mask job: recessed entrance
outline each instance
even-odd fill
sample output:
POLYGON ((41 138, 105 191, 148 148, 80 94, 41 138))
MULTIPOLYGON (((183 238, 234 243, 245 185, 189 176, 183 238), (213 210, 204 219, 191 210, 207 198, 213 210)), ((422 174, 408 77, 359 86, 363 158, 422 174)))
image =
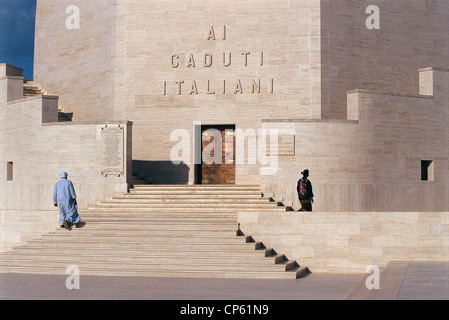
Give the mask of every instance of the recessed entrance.
POLYGON ((201 184, 235 184, 235 125, 203 125, 201 128, 201 164, 196 167, 196 183, 201 184))

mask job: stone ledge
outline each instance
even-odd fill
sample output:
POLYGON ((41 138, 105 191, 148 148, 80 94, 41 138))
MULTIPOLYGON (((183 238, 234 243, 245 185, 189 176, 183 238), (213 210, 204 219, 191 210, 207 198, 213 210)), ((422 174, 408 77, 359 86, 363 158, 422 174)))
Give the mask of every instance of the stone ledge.
POLYGON ((361 93, 370 94, 384 95, 395 96, 405 97, 414 98, 430 99, 434 99, 434 96, 423 95, 417 94, 411 94, 394 92, 390 92, 377 90, 365 89, 353 89, 355 90, 351 90, 347 91, 347 94, 361 93))
POLYGON ((2 76, 4 77, 0 77, 0 80, 10 79, 15 80, 21 80, 25 79, 21 76, 2 76))
POLYGON ((424 67, 426 68, 421 68, 417 71, 421 72, 432 71, 449 72, 449 69, 448 68, 434 67, 424 67))
POLYGON ((58 100, 59 98, 59 96, 49 95, 35 95, 37 96, 26 97, 19 99, 7 102, 7 106, 12 105, 19 103, 23 103, 21 102, 36 100, 41 99, 58 100))
POLYGON ((79 121, 77 122, 61 122, 43 123, 42 125, 43 127, 50 126, 65 126, 86 125, 131 125, 134 123, 131 121, 79 121))
POLYGON ((262 119, 262 123, 278 123, 276 122, 291 123, 349 123, 358 124, 359 120, 336 119, 335 119, 262 119))

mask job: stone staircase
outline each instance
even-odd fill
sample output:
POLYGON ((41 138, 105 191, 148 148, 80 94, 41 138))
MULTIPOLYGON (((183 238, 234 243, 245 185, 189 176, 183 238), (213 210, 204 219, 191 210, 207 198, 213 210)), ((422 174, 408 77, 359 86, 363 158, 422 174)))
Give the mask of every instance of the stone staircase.
MULTIPOLYGON (((23 95, 26 99, 26 97, 31 97, 39 95, 47 95, 48 93, 41 87, 33 81, 31 80, 24 80, 23 91, 23 95)), ((67 122, 72 121, 73 115, 73 113, 66 113, 62 111, 62 108, 59 108, 58 113, 58 122, 67 122)))
POLYGON ((46 95, 47 93, 38 85, 33 82, 35 81, 29 80, 24 80, 23 89, 23 93, 24 97, 30 97, 40 95, 46 95))
POLYGON ((78 266, 81 275, 177 277, 226 278, 261 278, 294 279, 306 276, 310 271, 304 266, 299 266, 295 260, 290 260, 284 255, 240 231, 237 222, 237 212, 247 210, 256 212, 268 210, 281 212, 286 209, 266 199, 262 198, 258 186, 214 186, 136 185, 126 194, 118 195, 107 201, 103 201, 88 210, 79 212, 86 224, 83 228, 68 230, 58 229, 0 256, 0 272, 51 274, 66 274, 66 268, 71 265, 78 266))

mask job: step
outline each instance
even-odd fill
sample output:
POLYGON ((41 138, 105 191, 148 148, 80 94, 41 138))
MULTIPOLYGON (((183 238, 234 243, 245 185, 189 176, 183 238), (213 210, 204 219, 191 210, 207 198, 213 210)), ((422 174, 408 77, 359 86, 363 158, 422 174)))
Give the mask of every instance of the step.
MULTIPOLYGON (((184 237, 184 234, 180 233, 171 234, 166 231, 172 229, 156 229, 144 224, 129 225, 124 229, 122 224, 107 224, 99 225, 88 223, 84 227, 80 229, 74 228, 67 230, 64 228, 59 228, 42 236, 51 235, 60 235, 66 237, 76 237, 101 235, 118 236, 129 236, 140 235, 146 237, 158 237, 162 236, 164 237, 168 236, 173 237, 184 237)), ((220 225, 213 225, 215 229, 202 228, 204 229, 195 229, 196 232, 192 232, 191 228, 182 229, 182 228, 174 229, 180 232, 189 231, 185 233, 191 238, 215 236, 216 237, 225 237, 240 238, 236 236, 238 230, 238 226, 232 224, 230 228, 220 228, 220 225)))
MULTIPOLYGON (((113 229, 120 232, 120 230, 127 231, 144 231, 148 232, 151 231, 184 230, 207 231, 224 231, 228 232, 230 231, 234 232, 238 230, 238 225, 236 222, 227 220, 220 223, 216 223, 201 221, 202 222, 195 221, 179 223, 174 220, 166 223, 146 220, 130 219, 126 220, 122 219, 112 219, 104 220, 100 218, 97 219, 91 217, 83 219, 86 223, 82 230, 111 230, 113 229), (126 223, 126 229, 124 226, 126 223)), ((80 230, 73 226, 71 231, 75 231, 80 230)))
MULTIPOLYGON (((183 238, 179 235, 173 236, 175 235, 160 233, 162 234, 153 235, 154 238, 144 238, 148 240, 143 239, 138 242, 129 239, 128 241, 125 239, 111 243, 100 243, 86 239, 81 238, 79 239, 74 239, 67 237, 64 238, 66 242, 70 238, 71 243, 75 243, 80 246, 83 245, 95 245, 96 247, 107 248, 117 248, 121 247, 126 248, 144 248, 151 249, 158 242, 152 239, 163 239, 169 243, 178 242, 184 241, 187 244, 191 243, 195 244, 196 242, 190 239, 201 239, 204 241, 210 241, 211 244, 215 243, 210 239, 215 239, 224 241, 227 240, 221 233, 216 235, 208 233, 203 235, 202 237, 189 238, 187 233, 183 238)), ((29 245, 40 246, 46 246, 59 247, 61 243, 56 243, 50 240, 40 239, 35 240, 28 240, 27 243, 29 245)), ((207 243, 204 245, 208 245, 207 243)))
MULTIPOLYGON (((208 249, 211 254, 216 251, 231 252, 231 251, 236 252, 240 251, 245 252, 250 252, 254 251, 261 252, 265 252, 262 250, 258 250, 253 246, 242 243, 243 242, 237 243, 229 241, 220 241, 207 243, 182 241, 169 241, 165 242, 148 240, 139 242, 123 240, 108 244, 91 241, 85 239, 81 239, 73 242, 78 246, 77 250, 84 251, 93 251, 104 250, 108 251, 112 254, 123 251, 130 250, 146 252, 162 252, 167 254, 171 250, 182 252, 202 252, 206 253, 208 249)), ((62 244, 52 244, 51 240, 47 239, 36 242, 29 242, 27 246, 23 247, 16 247, 15 250, 22 251, 37 250, 35 251, 43 252, 47 249, 51 249, 55 250, 57 247, 59 251, 67 252, 62 244)))
POLYGON ((11 263, 12 262, 19 263, 23 261, 33 261, 37 263, 46 262, 64 262, 68 263, 77 261, 102 263, 103 262, 123 262, 136 264, 142 261, 162 261, 165 263, 183 263, 186 261, 194 261, 200 263, 210 263, 217 262, 217 259, 227 259, 227 263, 238 264, 246 264, 250 265, 254 263, 266 263, 270 265, 275 265, 275 259, 266 257, 261 253, 252 255, 247 252, 240 252, 236 253, 231 256, 224 254, 204 255, 202 256, 194 253, 186 252, 182 252, 182 254, 172 255, 165 254, 162 252, 150 253, 137 252, 131 255, 119 255, 121 256, 107 254, 103 252, 80 252, 72 250, 72 255, 63 256, 59 253, 52 252, 50 253, 43 253, 29 252, 28 254, 16 255, 2 255, 0 265, 6 265, 5 262, 11 263))
POLYGON ((153 217, 173 218, 186 219, 191 217, 194 218, 214 218, 218 219, 227 218, 237 218, 237 215, 235 211, 213 212, 208 212, 202 211, 192 210, 188 212, 180 212, 175 210, 171 211, 166 211, 163 213, 159 213, 154 211, 140 212, 135 213, 131 212, 123 211, 119 209, 107 209, 107 212, 103 209, 99 210, 89 209, 91 210, 78 210, 78 212, 84 216, 95 216, 99 215, 107 217, 112 216, 127 216, 153 217))
MULTIPOLYGON (((59 241, 63 243, 67 241, 72 241, 81 244, 96 246, 96 242, 100 245, 106 246, 109 244, 112 248, 115 244, 128 243, 140 245, 146 244, 163 245, 171 246, 178 245, 197 245, 198 247, 207 245, 224 246, 222 247, 233 245, 237 247, 246 244, 244 239, 232 238, 230 235, 228 238, 220 237, 214 237, 209 235, 205 235, 197 237, 191 237, 170 235, 146 236, 139 236, 135 235, 125 236, 98 235, 66 236, 58 234, 48 235, 43 236, 39 239, 33 240, 28 240, 27 246, 43 246, 50 242, 59 241), (102 243, 109 240, 108 244, 102 243)), ((249 243, 247 247, 251 247, 251 243, 249 243)), ((255 248, 254 244, 251 248, 255 248)))
POLYGON ((143 184, 134 184, 131 190, 142 191, 142 190, 151 191, 164 191, 168 192, 183 191, 199 192, 206 191, 231 191, 241 191, 251 193, 261 193, 260 186, 234 186, 216 185, 204 186, 198 185, 194 186, 186 185, 179 185, 175 184, 167 185, 161 185, 149 184, 145 183, 143 184))
POLYGON ((96 216, 83 216, 83 221, 85 221, 87 227, 87 222, 90 222, 90 224, 101 223, 122 223, 143 224, 150 224, 155 226, 162 225, 168 226, 175 225, 194 225, 192 224, 201 225, 232 225, 237 226, 238 224, 236 218, 221 218, 218 223, 211 218, 194 218, 186 219, 182 221, 176 218, 168 217, 164 220, 164 218, 154 218, 138 217, 132 216, 128 217, 108 216, 110 217, 96 216))
POLYGON ((61 234, 47 234, 36 240, 28 240, 31 241, 62 241, 60 242, 69 241, 83 241, 96 242, 94 241, 102 242, 107 241, 112 243, 131 242, 142 244, 143 243, 154 243, 161 242, 172 243, 176 241, 184 243, 195 243, 199 241, 207 241, 206 244, 220 243, 226 241, 237 244, 242 244, 245 239, 239 239, 236 237, 232 237, 232 233, 226 234, 229 238, 224 238, 225 234, 220 237, 212 237, 210 233, 203 235, 200 237, 183 237, 179 235, 163 236, 147 234, 141 234, 139 235, 135 234, 125 235, 110 235, 106 234, 102 235, 90 234, 83 234, 74 236, 61 234))
MULTIPOLYGON (((131 227, 134 227, 134 230, 144 230, 148 233, 153 232, 182 232, 188 231, 194 236, 198 232, 227 232, 236 232, 238 227, 236 224, 194 224, 188 224, 170 225, 164 226, 163 224, 155 225, 151 223, 147 224, 143 222, 138 224, 130 221, 126 222, 120 221, 119 222, 109 221, 106 222, 102 221, 95 222, 96 221, 85 220, 88 222, 84 228, 98 229, 106 227, 112 225, 117 225, 122 229, 124 222, 128 224, 132 223, 131 227), (94 222, 96 224, 97 225, 93 226, 94 222)), ((77 228, 72 228, 73 230, 77 228)))
MULTIPOLYGON (((130 256, 141 255, 174 256, 176 257, 189 255, 208 256, 219 256, 223 258, 237 256, 250 256, 255 254, 265 258, 275 258, 270 256, 266 257, 264 250, 257 250, 252 246, 234 243, 217 243, 213 244, 185 243, 176 243, 147 242, 140 244, 127 242, 111 245, 100 245, 97 243, 79 241, 75 243, 78 247, 75 249, 77 255, 99 255, 106 254, 110 256, 130 256)), ((19 256, 33 254, 39 255, 53 253, 57 252, 59 254, 70 255, 74 255, 74 248, 68 249, 61 245, 57 246, 46 243, 30 243, 27 247, 16 247, 12 252, 3 254, 10 254, 19 256)))
POLYGON ((112 220, 121 220, 119 219, 129 220, 136 219, 145 220, 149 222, 157 222, 178 223, 182 222, 189 223, 193 222, 204 223, 224 223, 222 222, 237 223, 237 216, 235 212, 233 215, 213 214, 207 213, 203 213, 203 215, 191 214, 166 214, 162 215, 158 214, 135 214, 128 212, 120 213, 122 212, 91 212, 87 213, 83 212, 79 212, 85 221, 90 220, 96 219, 100 219, 105 221, 112 220))
POLYGON ((238 257, 245 256, 243 257, 256 256, 262 258, 275 258, 273 257, 265 257, 265 250, 255 250, 254 246, 242 245, 238 246, 220 245, 209 246, 203 245, 196 245, 190 246, 186 245, 168 246, 171 250, 161 247, 156 247, 158 243, 150 243, 147 249, 145 246, 136 246, 128 248, 126 247, 121 248, 116 246, 103 247, 99 246, 93 246, 89 247, 81 245, 75 249, 71 248, 52 246, 40 246, 39 244, 16 248, 13 252, 2 254, 17 257, 32 255, 57 254, 73 256, 74 254, 79 255, 113 255, 126 257, 127 256, 155 256, 178 257, 195 255, 195 256, 218 257, 227 257, 234 256, 238 257), (114 252, 108 251, 110 248, 114 252))
POLYGON ((180 233, 176 233, 172 234, 168 233, 164 230, 150 230, 145 228, 129 227, 125 228, 116 226, 108 226, 108 228, 88 228, 87 223, 84 228, 80 229, 74 228, 70 231, 60 228, 52 232, 42 235, 42 237, 51 236, 62 236, 66 238, 77 237, 77 238, 84 237, 101 236, 118 237, 132 237, 139 236, 151 238, 172 239, 176 238, 189 240, 196 239, 200 239, 204 240, 206 238, 211 240, 220 239, 230 239, 238 241, 244 241, 245 237, 236 237, 237 230, 202 230, 193 234, 189 232, 184 235, 180 233))
POLYGON ((174 195, 178 194, 183 195, 219 195, 223 194, 236 195, 257 195, 261 197, 262 193, 256 190, 240 189, 193 189, 183 188, 177 189, 157 188, 149 187, 152 185, 148 185, 148 187, 142 187, 136 188, 135 186, 129 190, 129 194, 159 194, 174 195))
POLYGON ((138 250, 129 251, 125 250, 119 251, 121 255, 113 254, 107 251, 98 249, 81 249, 58 251, 29 250, 21 250, 16 253, 5 253, 1 255, 1 264, 5 261, 31 260, 33 261, 64 260, 68 260, 77 258, 114 260, 119 261, 133 259, 151 259, 149 260, 161 259, 166 260, 171 259, 175 260, 190 259, 197 259, 202 261, 205 259, 223 259, 227 257, 228 261, 235 260, 242 261, 258 259, 256 260, 270 261, 270 263, 275 264, 275 257, 265 257, 264 252, 254 250, 254 248, 247 248, 247 250, 237 250, 230 256, 228 251, 223 249, 194 251, 179 251, 173 252, 161 250, 150 250, 146 251, 138 250), (63 252, 67 255, 62 255, 63 252))
POLYGON ((140 242, 145 242, 145 238, 149 241, 155 241, 159 239, 162 241, 184 241, 188 243, 192 241, 204 241, 208 240, 212 243, 222 240, 237 240, 232 236, 235 236, 235 231, 208 230, 204 231, 200 231, 193 234, 191 230, 180 230, 177 234, 163 230, 129 230, 130 235, 118 234, 114 232, 98 234, 93 232, 89 233, 77 234, 73 231, 67 231, 66 235, 58 233, 42 235, 40 239, 28 240, 33 241, 44 240, 48 238, 55 239, 58 237, 67 241, 70 239, 79 240, 98 237, 103 237, 115 238, 117 243, 120 240, 131 240, 133 237, 136 242, 140 237, 140 242))
POLYGON ((159 204, 163 204, 184 203, 200 205, 205 204, 237 204, 235 205, 249 204, 274 205, 265 199, 259 198, 215 198, 217 197, 211 198, 185 197, 173 197, 167 198, 163 197, 151 198, 143 196, 138 198, 134 196, 129 196, 127 197, 115 197, 110 200, 104 201, 100 201, 97 203, 136 203, 159 204))
POLYGON ((233 210, 238 212, 251 211, 286 211, 285 207, 281 207, 275 206, 269 204, 265 205, 244 205, 246 206, 238 205, 200 205, 202 206, 191 204, 193 205, 182 204, 169 204, 136 204, 114 203, 103 204, 98 204, 94 207, 90 207, 89 209, 97 211, 101 209, 105 209, 136 210, 140 209, 149 212, 165 212, 170 211, 187 212, 191 210, 197 211, 209 211, 213 212, 220 211, 228 211, 233 210))
MULTIPOLYGON (((105 217, 83 216, 83 220, 87 224, 81 229, 99 229, 106 228, 110 226, 117 226, 118 228, 113 229, 130 229, 151 229, 153 230, 159 227, 165 229, 169 228, 178 229, 184 226, 191 229, 195 226, 198 226, 197 230, 206 230, 209 226, 215 230, 228 230, 236 231, 238 228, 238 224, 236 219, 224 219, 218 223, 215 222, 210 219, 202 219, 198 218, 181 221, 174 218, 169 218, 165 221, 162 219, 154 219, 132 217, 128 218, 116 217, 111 217, 103 218, 105 217), (218 228, 221 226, 225 228, 218 228), (125 224, 127 228, 124 228, 125 224)), ((71 230, 79 230, 75 225, 71 230)))
MULTIPOLYGON (((241 264, 234 263, 232 264, 223 264, 222 259, 215 259, 215 261, 204 263, 195 259, 189 260, 183 260, 182 264, 178 263, 168 263, 163 260, 155 261, 131 259, 125 263, 118 261, 101 261, 99 262, 73 258, 72 260, 67 260, 61 261, 57 260, 51 261, 29 261, 23 260, 19 261, 21 267, 49 268, 65 270, 68 265, 77 265, 82 274, 82 269, 91 269, 100 268, 104 270, 120 270, 124 269, 128 271, 133 270, 144 270, 148 271, 153 270, 170 270, 175 271, 181 269, 193 271, 222 271, 226 270, 241 271, 247 271, 250 267, 252 272, 267 271, 273 271, 284 272, 284 266, 272 264, 261 264, 260 261, 248 262, 246 261, 241 264)), ((1 261, 1 267, 13 267, 17 266, 17 261, 1 261)))
MULTIPOLYGON (((208 271, 204 270, 200 271, 191 271, 180 268, 174 272, 173 271, 157 270, 148 271, 146 270, 136 270, 132 271, 122 270, 104 270, 99 268, 94 270, 83 270, 81 274, 88 276, 88 275, 99 276, 121 276, 144 277, 169 277, 192 278, 225 278, 246 279, 250 278, 257 279, 296 279, 297 275, 296 272, 263 271, 258 273, 250 271, 208 271)), ((13 267, 9 268, 5 267, 0 267, 0 273, 15 273, 38 274, 52 274, 67 275, 66 270, 64 269, 55 270, 51 268, 41 268, 37 269, 33 267, 13 267)))
POLYGON ((156 184, 148 185, 144 184, 140 185, 136 184, 135 188, 161 189, 197 189, 195 190, 204 189, 231 189, 254 190, 260 190, 260 185, 236 185, 226 184, 220 185, 221 184, 212 185, 214 184, 206 185, 188 185, 176 184, 178 185, 170 184, 156 184))
POLYGON ((113 199, 173 199, 177 199, 181 200, 186 199, 194 199, 192 200, 201 199, 212 199, 223 200, 221 199, 243 200, 258 199, 263 201, 268 202, 268 199, 262 198, 260 194, 255 194, 251 193, 247 194, 243 193, 225 193, 221 194, 201 193, 190 194, 182 193, 167 193, 164 195, 160 194, 156 194, 149 192, 146 194, 134 192, 127 194, 117 194, 113 196, 113 199))
MULTIPOLYGON (((199 201, 183 202, 180 201, 154 202, 146 200, 121 201, 112 200, 108 201, 100 201, 95 205, 99 207, 110 206, 117 206, 115 207, 124 206, 142 207, 153 208, 169 208, 171 207, 176 208, 180 207, 185 208, 215 208, 219 207, 224 208, 242 208, 242 203, 226 202, 226 203, 218 201, 211 202, 198 200, 199 201)), ((267 202, 262 202, 258 201, 260 202, 252 203, 248 202, 244 203, 244 207, 248 207, 248 206, 257 208, 259 207, 263 208, 270 207, 277 207, 277 205, 273 203, 267 202)))

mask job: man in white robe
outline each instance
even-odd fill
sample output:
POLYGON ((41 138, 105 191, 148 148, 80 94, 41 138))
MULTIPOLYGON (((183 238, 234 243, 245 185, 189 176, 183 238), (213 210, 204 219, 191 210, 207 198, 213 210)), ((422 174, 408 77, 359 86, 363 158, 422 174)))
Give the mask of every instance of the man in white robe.
POLYGON ((53 198, 54 206, 59 206, 60 212, 60 223, 61 227, 65 227, 66 229, 70 229, 71 225, 75 224, 77 228, 83 227, 85 223, 81 221, 80 217, 77 211, 77 207, 76 196, 75 190, 71 181, 67 179, 68 174, 65 172, 60 173, 61 180, 56 183, 54 190, 53 198))

